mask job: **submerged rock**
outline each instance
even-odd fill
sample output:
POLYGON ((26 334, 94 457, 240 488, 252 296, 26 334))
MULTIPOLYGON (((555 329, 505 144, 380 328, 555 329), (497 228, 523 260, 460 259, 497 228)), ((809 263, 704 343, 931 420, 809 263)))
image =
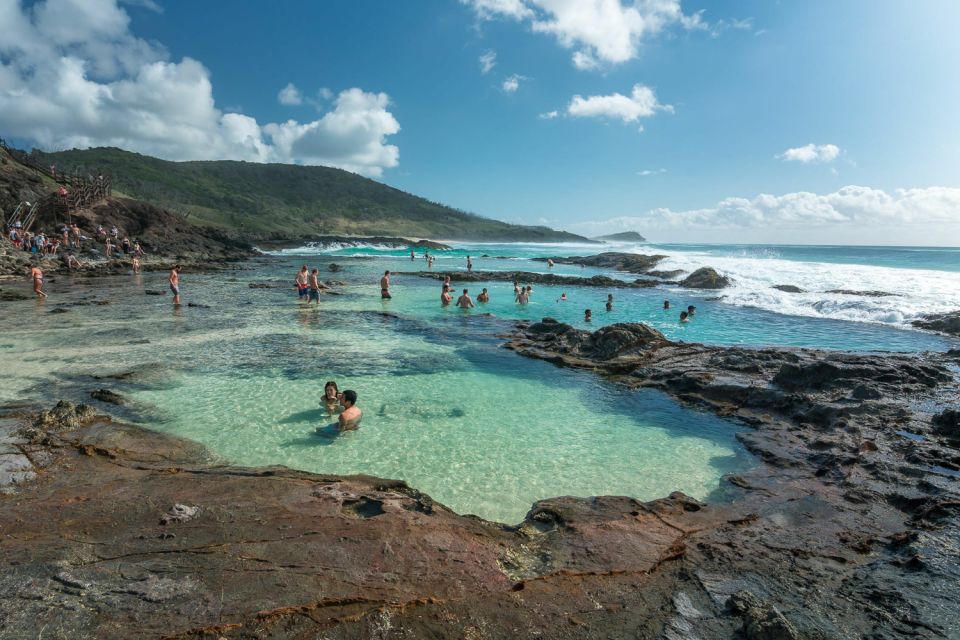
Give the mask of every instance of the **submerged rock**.
POLYGON ((394 275, 411 275, 440 280, 450 275, 451 282, 482 282, 493 281, 518 282, 522 284, 537 284, 579 286, 609 288, 649 288, 658 286, 658 281, 639 279, 632 281, 626 281, 600 275, 588 277, 569 276, 550 273, 543 274, 539 273, 515 271, 465 272, 456 272, 398 272, 394 275))
POLYGON ((90 392, 90 396, 94 399, 111 404, 118 405, 124 405, 126 401, 121 395, 108 389, 103 388, 90 392))
POLYGON ((834 289, 825 291, 825 293, 869 297, 891 297, 900 296, 897 294, 881 291, 869 290, 862 290, 834 289))
POLYGON ((772 287, 772 288, 783 292, 792 293, 805 293, 806 291, 800 287, 793 285, 789 285, 779 284, 772 287))
POLYGON ((714 269, 710 267, 703 267, 693 272, 686 278, 679 282, 679 286, 686 288, 697 289, 719 289, 727 287, 732 283, 729 278, 720 274, 714 269))

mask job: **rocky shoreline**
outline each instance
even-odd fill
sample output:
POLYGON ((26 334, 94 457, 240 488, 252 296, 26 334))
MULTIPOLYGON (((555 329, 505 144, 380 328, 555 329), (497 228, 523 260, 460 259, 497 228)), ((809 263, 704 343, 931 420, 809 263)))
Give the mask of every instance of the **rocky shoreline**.
MULTIPOLYGON (((738 437, 761 463, 749 473, 726 478, 721 488, 729 501, 705 505, 680 494, 646 503, 623 497, 555 498, 537 502, 522 523, 510 527, 454 513, 401 482, 365 477, 322 476, 276 467, 252 469, 228 466, 195 443, 116 423, 86 407, 62 403, 49 412, 9 406, 0 413, 3 485, 0 556, 5 566, 0 612, 3 637, 131 637, 226 637, 701 638, 953 637, 960 628, 957 599, 960 507, 960 414, 956 410, 960 354, 860 355, 797 349, 750 349, 673 343, 643 324, 612 325, 591 333, 547 320, 509 331, 506 346, 522 355, 595 372, 618 384, 659 389, 684 403, 717 412, 746 425, 738 437)), ((90 390, 121 402, 108 389, 90 390)))

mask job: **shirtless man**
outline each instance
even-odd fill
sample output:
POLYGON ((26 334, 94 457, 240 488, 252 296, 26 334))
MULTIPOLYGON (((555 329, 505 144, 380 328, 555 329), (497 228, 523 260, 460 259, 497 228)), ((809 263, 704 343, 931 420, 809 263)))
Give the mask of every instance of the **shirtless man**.
POLYGON ((357 394, 354 390, 345 390, 342 394, 342 404, 344 409, 340 414, 338 420, 338 430, 342 432, 345 431, 358 429, 363 415, 361 409, 356 406, 357 394))
POLYGON ((318 280, 318 269, 314 267, 309 277, 309 292, 308 305, 315 300, 318 307, 320 302, 320 286, 318 280))
POLYGON ((173 304, 177 306, 181 305, 179 286, 179 273, 182 267, 178 264, 171 269, 168 280, 170 288, 173 294, 173 304))
POLYGON ((134 274, 140 273, 141 267, 140 259, 136 256, 132 258, 132 270, 134 274))
POLYGON ((47 294, 42 291, 43 285, 43 273, 39 266, 33 266, 30 270, 30 276, 33 282, 33 289, 39 299, 47 298, 47 294))
POLYGON ((298 298, 302 300, 308 297, 308 267, 304 264, 301 269, 297 274, 295 281, 298 291, 298 298))
POLYGON ((449 286, 444 283, 441 296, 441 302, 442 306, 448 306, 452 300, 452 296, 449 291, 449 286))
POLYGON ((392 297, 390 293, 390 273, 387 269, 380 281, 381 293, 381 299, 391 299, 392 297))
POLYGON ((529 301, 529 295, 527 289, 521 287, 516 297, 516 302, 522 305, 526 305, 529 301))
POLYGON ((475 307, 473 300, 468 293, 468 289, 465 288, 462 295, 457 300, 456 306, 462 309, 467 309, 475 307))
POLYGON ((481 293, 478 295, 477 300, 478 303, 488 303, 490 299, 489 293, 486 288, 483 288, 481 293))

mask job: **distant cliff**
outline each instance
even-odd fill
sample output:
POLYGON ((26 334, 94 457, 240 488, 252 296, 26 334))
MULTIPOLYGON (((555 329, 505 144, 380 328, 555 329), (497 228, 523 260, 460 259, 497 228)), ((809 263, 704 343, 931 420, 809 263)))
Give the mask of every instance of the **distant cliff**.
POLYGON ((623 232, 596 237, 595 240, 603 241, 622 242, 647 242, 646 238, 634 231, 626 231, 628 232, 623 232))

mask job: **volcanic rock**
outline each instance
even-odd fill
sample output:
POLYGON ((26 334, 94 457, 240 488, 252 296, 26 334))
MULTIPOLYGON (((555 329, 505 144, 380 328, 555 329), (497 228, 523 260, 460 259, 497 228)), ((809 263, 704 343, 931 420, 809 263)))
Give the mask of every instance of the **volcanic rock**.
POLYGON ((920 319, 914 320, 911 324, 916 327, 956 336, 960 336, 960 310, 951 312, 927 315, 920 319))
POLYGON ((727 277, 720 274, 711 267, 703 267, 693 272, 686 278, 679 282, 679 286, 686 288, 697 289, 720 289, 730 286, 731 280, 727 277))

